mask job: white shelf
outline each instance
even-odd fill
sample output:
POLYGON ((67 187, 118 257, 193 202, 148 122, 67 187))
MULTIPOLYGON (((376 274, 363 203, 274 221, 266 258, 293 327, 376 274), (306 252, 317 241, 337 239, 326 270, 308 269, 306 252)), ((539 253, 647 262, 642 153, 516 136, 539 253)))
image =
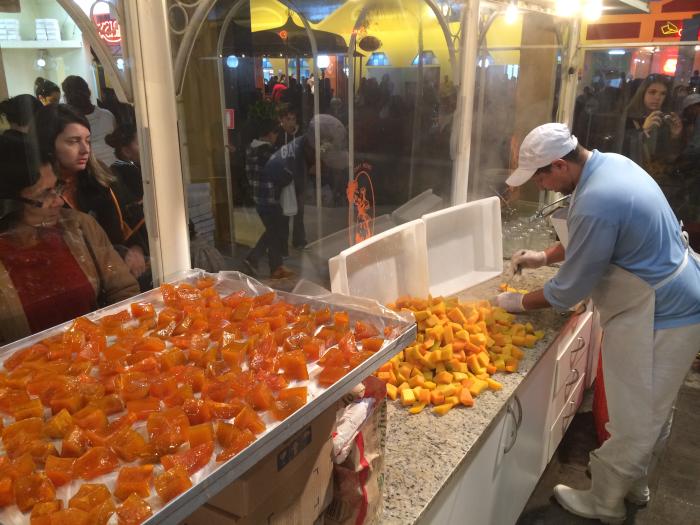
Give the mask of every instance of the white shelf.
POLYGON ((64 40, 60 41, 38 40, 0 40, 0 49, 79 49, 83 47, 83 43, 82 40, 64 40))

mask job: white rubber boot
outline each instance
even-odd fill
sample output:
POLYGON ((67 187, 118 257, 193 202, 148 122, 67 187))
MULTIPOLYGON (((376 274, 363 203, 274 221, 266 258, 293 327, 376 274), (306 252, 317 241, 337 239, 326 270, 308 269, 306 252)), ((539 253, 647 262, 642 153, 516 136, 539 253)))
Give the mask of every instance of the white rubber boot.
POLYGON ((615 525, 623 524, 626 517, 626 511, 624 499, 630 485, 629 481, 622 478, 592 455, 590 462, 591 476, 591 488, 587 490, 577 490, 561 484, 554 487, 554 496, 562 507, 573 514, 590 519, 597 519, 606 524, 615 525))
POLYGON ((640 506, 646 505, 650 499, 650 491, 648 485, 648 479, 646 475, 632 484, 625 498, 626 500, 635 505, 640 506))

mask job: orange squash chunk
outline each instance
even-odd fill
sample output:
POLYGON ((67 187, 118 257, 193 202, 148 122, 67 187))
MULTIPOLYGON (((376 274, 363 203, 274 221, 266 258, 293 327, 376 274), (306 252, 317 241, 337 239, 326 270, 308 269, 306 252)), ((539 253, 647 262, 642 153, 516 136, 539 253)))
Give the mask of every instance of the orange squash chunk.
POLYGON ((362 349, 370 352, 374 353, 378 351, 383 347, 384 339, 379 337, 370 337, 362 340, 362 349))
POLYGON ((206 400, 206 402, 213 418, 222 419, 231 419, 237 415, 245 405, 239 401, 233 400, 229 403, 220 403, 210 400, 206 400))
MULTIPOLYGON (((249 401, 256 410, 269 410, 274 405, 274 397, 271 390, 267 384, 263 382, 259 382, 253 386, 248 396, 249 401)), ((306 368, 305 362, 303 367, 306 368)))
POLYGON ((160 408, 160 400, 153 397, 148 397, 143 399, 138 399, 127 401, 126 406, 128 412, 133 413, 138 420, 146 420, 151 413, 157 412, 160 408))
POLYGON ((135 345, 133 352, 145 351, 146 352, 159 352, 165 349, 165 343, 161 338, 155 337, 150 336, 148 337, 144 337, 140 342, 135 345))
POLYGON ((212 419, 212 416, 209 403, 202 399, 196 399, 192 398, 190 399, 186 399, 182 405, 183 410, 187 416, 191 425, 197 425, 208 422, 212 419))
POLYGON ((95 508, 105 501, 111 501, 111 494, 107 486, 103 484, 83 483, 76 494, 69 500, 68 508, 77 508, 89 513, 95 508))
POLYGON ((333 367, 342 366, 346 364, 346 356, 339 346, 331 348, 327 351, 319 358, 318 363, 323 367, 333 367))
POLYGON ((348 364, 351 368, 355 368, 373 355, 373 352, 367 351, 357 351, 359 352, 354 352, 350 354, 348 360, 348 364))
POLYGON ((306 355, 300 350, 295 350, 283 353, 279 359, 279 365, 284 371, 284 375, 287 380, 306 380, 309 378, 306 363, 306 355))
POLYGON ((379 335, 379 332, 377 328, 369 322, 357 321, 355 325, 354 335, 357 340, 361 340, 365 339, 379 335))
POLYGON ((156 491, 164 503, 166 503, 191 487, 192 483, 185 468, 177 466, 155 477, 154 484, 156 491))
POLYGON ((154 466, 150 464, 132 467, 126 466, 121 468, 118 475, 114 491, 114 495, 120 500, 126 500, 130 494, 134 493, 143 498, 148 498, 150 494, 149 482, 152 476, 154 466))
POLYGON ((155 309, 151 303, 143 302, 138 302, 130 304, 130 309, 133 316, 138 319, 148 318, 155 317, 155 309))
POLYGON ((191 425, 188 432, 190 448, 193 448, 201 444, 213 441, 214 437, 214 431, 211 422, 207 422, 196 425, 191 425))
POLYGON ((84 429, 96 431, 102 431, 106 429, 108 422, 106 414, 100 409, 96 407, 88 405, 79 411, 73 414, 72 417, 75 424, 84 429))
POLYGON ((13 415, 16 421, 34 417, 43 417, 44 413, 44 408, 41 401, 38 399, 31 399, 29 401, 16 405, 13 411, 13 415))
POLYGON ((82 408, 85 404, 85 401, 82 395, 78 394, 72 394, 64 396, 51 398, 49 404, 54 415, 65 408, 71 414, 76 412, 82 408))
POLYGON ((155 412, 149 415, 147 422, 147 429, 150 443, 156 454, 161 455, 169 454, 175 452, 184 443, 188 440, 189 421, 187 416, 181 408, 177 407, 167 408, 160 412, 155 412))
POLYGON ((112 415, 120 412, 124 409, 124 404, 118 396, 114 394, 110 394, 90 402, 90 405, 98 408, 103 411, 107 415, 112 415))
POLYGON ((263 432, 267 426, 265 424, 251 407, 246 406, 241 409, 241 411, 235 416, 234 425, 240 429, 247 429, 256 435, 263 432))
POLYGON ((119 464, 119 459, 109 448, 97 446, 90 449, 77 459, 74 465, 74 473, 75 477, 80 477, 84 479, 89 480, 104 474, 111 472, 116 469, 119 464))
POLYGON ((319 385, 324 386, 329 386, 333 384, 345 375, 349 371, 349 367, 343 366, 328 366, 322 369, 317 379, 319 385))
POLYGON ((115 382, 118 394, 124 401, 128 401, 137 399, 141 399, 147 396, 149 391, 150 383, 147 373, 142 372, 127 372, 119 375, 115 382))
POLYGON ((272 413, 275 418, 280 421, 284 419, 306 404, 307 400, 307 387, 297 387, 282 390, 279 392, 278 397, 272 409, 272 413))
POLYGON ((24 389, 18 389, 4 388, 0 390, 0 411, 1 411, 7 414, 12 414, 13 410, 19 404, 25 403, 30 401, 30 397, 24 389))
POLYGON ((178 386, 176 379, 173 377, 162 377, 151 383, 149 392, 151 396, 160 399, 165 399, 177 394, 178 386))
POLYGON ((12 476, 8 474, 0 474, 0 508, 14 504, 15 499, 14 494, 14 481, 12 476))
POLYGON ((175 349, 165 352, 160 356, 162 368, 165 370, 168 370, 177 366, 184 365, 187 361, 186 355, 182 350, 178 349, 175 349))
POLYGON ((28 475, 17 477, 14 482, 15 501, 18 507, 22 512, 26 512, 32 509, 36 503, 51 501, 55 499, 56 495, 55 487, 49 478, 42 472, 34 472, 28 475))
POLYGON ((217 439, 224 449, 216 458, 217 462, 226 461, 237 454, 244 449, 256 439, 254 434, 247 429, 242 430, 228 423, 220 422, 217 428, 217 439))
POLYGON ((212 440, 201 444, 179 453, 161 457, 161 462, 166 471, 178 466, 182 467, 191 475, 207 465, 210 460, 214 450, 214 444, 212 440))
POLYGON ((122 326, 125 323, 131 320, 131 316, 128 310, 124 309, 114 314, 106 315, 100 318, 99 323, 107 335, 115 335, 122 326))
POLYGON ((134 493, 132 493, 116 510, 119 525, 139 525, 148 518, 152 516, 152 512, 151 508, 141 497, 134 493))
POLYGON ((75 458, 63 458, 56 456, 48 456, 45 463, 45 473, 57 488, 58 487, 69 482, 73 479, 73 467, 75 462, 75 458))
POLYGON ((13 448, 20 445, 23 442, 38 438, 42 436, 44 423, 41 418, 35 417, 22 420, 9 425, 2 430, 2 439, 6 448, 13 448))
POLYGON ((37 503, 33 508, 30 517, 30 525, 51 525, 51 514, 60 511, 63 507, 63 501, 59 499, 55 499, 55 500, 37 503))
POLYGON ((89 525, 89 514, 83 510, 74 508, 72 509, 66 509, 60 510, 50 515, 51 520, 50 525, 89 525))
POLYGON ((66 435, 62 441, 61 452, 61 457, 74 457, 76 458, 82 456, 86 451, 90 443, 88 437, 82 429, 75 427, 73 427, 71 431, 66 435))
POLYGON ((326 349, 322 339, 313 337, 308 341, 303 344, 302 349, 306 357, 309 362, 318 360, 322 351, 326 349))
POLYGON ((188 384, 184 384, 179 386, 176 393, 164 399, 163 400, 163 404, 167 407, 172 407, 181 406, 188 400, 193 398, 194 394, 192 386, 188 384))
POLYGON ((131 462, 150 454, 151 450, 144 437, 129 426, 125 426, 118 430, 107 439, 107 445, 118 457, 127 462, 131 462))

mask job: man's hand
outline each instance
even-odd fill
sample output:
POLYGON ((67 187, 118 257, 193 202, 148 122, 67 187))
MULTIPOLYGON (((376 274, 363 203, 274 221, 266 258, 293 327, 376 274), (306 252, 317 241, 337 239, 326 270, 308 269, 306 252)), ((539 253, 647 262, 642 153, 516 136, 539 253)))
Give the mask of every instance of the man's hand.
POLYGON ((512 256, 508 275, 511 277, 517 273, 523 268, 529 268, 534 269, 543 266, 547 263, 547 257, 544 251, 537 252, 532 250, 526 250, 522 249, 515 252, 512 256))
POLYGON ((520 313, 525 311, 523 304, 523 299, 524 295, 516 292, 505 292, 500 294, 494 299, 494 303, 498 306, 511 313, 520 313))

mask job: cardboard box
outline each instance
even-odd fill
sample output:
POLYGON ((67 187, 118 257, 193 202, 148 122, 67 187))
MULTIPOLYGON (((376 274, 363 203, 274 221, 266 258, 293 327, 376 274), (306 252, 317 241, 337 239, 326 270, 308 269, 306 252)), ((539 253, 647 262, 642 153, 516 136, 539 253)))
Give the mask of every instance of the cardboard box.
MULTIPOLYGON (((304 488, 303 481, 309 477, 321 451, 330 439, 335 421, 337 405, 333 404, 312 422, 286 441, 270 454, 261 460, 249 471, 218 494, 210 499, 208 504, 233 515, 244 517, 251 515, 264 503, 268 504, 273 495, 287 500, 275 502, 275 508, 282 509, 290 505, 298 496, 304 488)), ((328 456, 330 462, 330 452, 328 456)))
POLYGON ((182 525, 307 525, 323 520, 323 513, 332 500, 333 492, 333 465, 331 460, 332 440, 327 439, 310 468, 299 468, 287 486, 277 486, 277 491, 264 501, 250 514, 244 517, 236 516, 210 504, 205 504, 188 518, 182 525))

